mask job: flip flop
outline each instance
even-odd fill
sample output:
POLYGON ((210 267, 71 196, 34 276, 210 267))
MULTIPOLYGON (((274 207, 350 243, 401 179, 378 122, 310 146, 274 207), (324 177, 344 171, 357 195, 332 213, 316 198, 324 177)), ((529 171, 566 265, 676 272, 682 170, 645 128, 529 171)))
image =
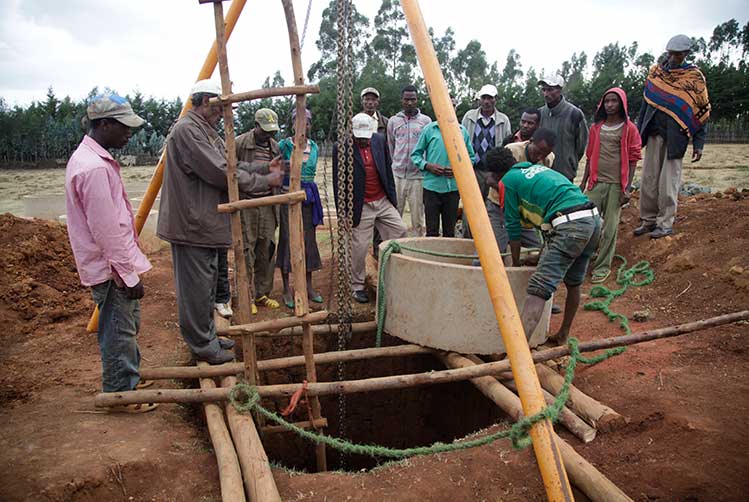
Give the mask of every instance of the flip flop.
POLYGON ((295 307, 295 303, 293 299, 291 300, 284 300, 284 303, 286 307, 290 309, 294 309, 295 307))
POLYGON ((611 271, 609 270, 605 270, 607 271, 593 271, 591 279, 591 283, 596 284, 602 283, 606 281, 606 280, 610 275, 611 271))
POLYGON ((324 300, 323 299, 322 295, 318 294, 312 297, 309 297, 309 300, 315 303, 322 304, 324 300))
POLYGON ((120 413, 137 414, 149 412, 155 410, 159 405, 155 403, 150 403, 146 404, 140 404, 118 405, 103 408, 104 411, 108 413, 120 413))
POLYGON ((138 390, 146 388, 151 386, 155 383, 154 382, 153 380, 140 380, 136 385, 135 390, 138 390))

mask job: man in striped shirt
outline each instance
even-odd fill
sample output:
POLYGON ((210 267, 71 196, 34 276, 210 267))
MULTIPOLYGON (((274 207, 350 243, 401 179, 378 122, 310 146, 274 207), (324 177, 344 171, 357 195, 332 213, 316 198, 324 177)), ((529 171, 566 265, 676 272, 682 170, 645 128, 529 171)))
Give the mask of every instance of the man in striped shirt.
POLYGON ((418 108, 418 91, 414 85, 406 85, 401 92, 401 99, 403 110, 388 120, 387 131, 387 141, 392 163, 399 213, 402 218, 407 202, 409 206, 411 221, 411 226, 408 233, 412 236, 424 236, 424 226, 423 187, 422 188, 423 172, 412 162, 411 154, 416 145, 423 128, 431 122, 431 118, 421 113, 418 108))

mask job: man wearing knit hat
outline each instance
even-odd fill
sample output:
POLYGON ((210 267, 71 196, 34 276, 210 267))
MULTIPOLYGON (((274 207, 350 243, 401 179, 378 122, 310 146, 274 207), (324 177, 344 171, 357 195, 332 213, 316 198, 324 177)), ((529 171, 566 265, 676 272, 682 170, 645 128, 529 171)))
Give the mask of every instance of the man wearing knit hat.
MULTIPOLYGON (((151 268, 151 264, 139 248, 132 208, 125 191, 118 163, 108 150, 122 148, 128 143, 132 129, 142 126, 144 120, 135 114, 127 100, 115 94, 94 96, 87 109, 89 130, 67 164, 65 184, 68 233, 81 283, 91 288, 93 298, 99 310, 97 337, 101 355, 103 392, 129 391, 142 386, 139 374, 140 354, 136 338, 140 325, 140 310, 139 299, 145 295, 141 276, 151 268)), ((109 406, 109 412, 141 413, 156 409, 155 404, 109 406)))

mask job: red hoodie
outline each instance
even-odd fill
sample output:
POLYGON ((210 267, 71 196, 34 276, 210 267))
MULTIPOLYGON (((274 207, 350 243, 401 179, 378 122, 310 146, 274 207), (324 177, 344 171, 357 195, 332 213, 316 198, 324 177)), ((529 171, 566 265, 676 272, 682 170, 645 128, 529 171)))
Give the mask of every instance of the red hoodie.
POLYGON ((627 109, 627 96, 623 89, 615 87, 606 91, 599 102, 596 113, 596 121, 590 128, 586 155, 590 162, 590 170, 586 189, 591 190, 597 182, 598 166, 600 151, 600 131, 605 119, 599 119, 602 112, 605 118, 605 111, 603 107, 603 99, 607 93, 613 92, 617 94, 621 100, 626 119, 621 138, 621 176, 622 192, 626 189, 629 178, 629 163, 641 159, 642 142, 636 125, 628 118, 627 109))

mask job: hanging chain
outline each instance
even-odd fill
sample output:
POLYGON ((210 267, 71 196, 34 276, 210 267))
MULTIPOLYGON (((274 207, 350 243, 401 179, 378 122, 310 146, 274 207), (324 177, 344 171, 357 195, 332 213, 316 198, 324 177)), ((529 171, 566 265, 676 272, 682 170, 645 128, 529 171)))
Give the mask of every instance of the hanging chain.
POLYGON ((304 44, 306 37, 307 30, 310 17, 312 2, 312 0, 309 0, 308 4, 304 23, 301 40, 300 47, 300 51, 303 50, 304 44))
MULTIPOLYGON (((351 119, 353 107, 352 82, 353 55, 351 41, 351 17, 352 5, 351 0, 337 0, 337 61, 336 130, 338 153, 337 239, 338 248, 337 263, 337 271, 338 277, 336 293, 338 325, 338 351, 345 350, 347 343, 351 336, 352 304, 351 277, 352 277, 351 252, 353 217, 353 145, 351 119)), ((346 397, 341 392, 338 396, 339 420, 339 437, 346 437, 346 397)), ((345 379, 345 366, 341 361, 338 365, 338 381, 345 379)), ((341 456, 341 468, 345 468, 345 456, 341 456)))

